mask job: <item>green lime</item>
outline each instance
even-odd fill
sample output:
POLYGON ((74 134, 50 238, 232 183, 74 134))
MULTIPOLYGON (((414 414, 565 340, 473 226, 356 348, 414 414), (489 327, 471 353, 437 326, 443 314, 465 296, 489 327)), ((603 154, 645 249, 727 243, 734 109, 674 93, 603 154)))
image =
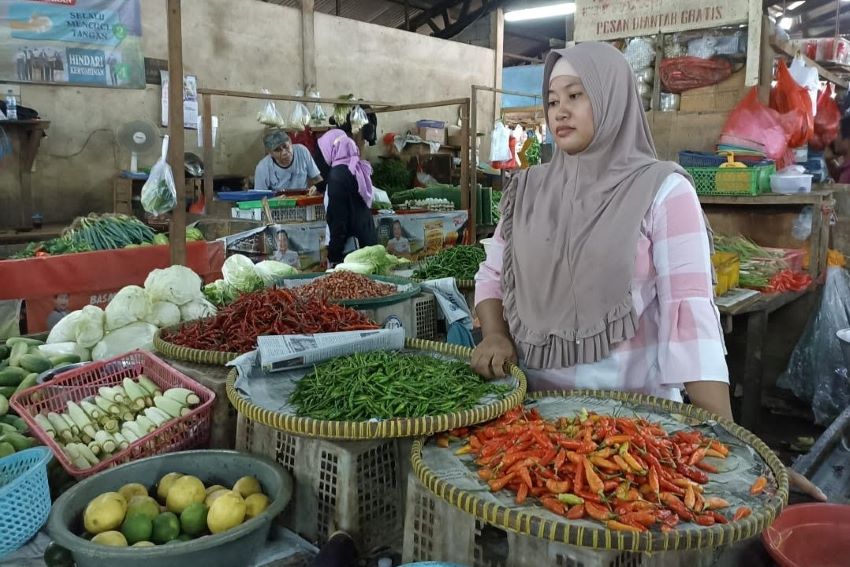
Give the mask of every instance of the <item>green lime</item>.
POLYGON ((165 544, 177 538, 180 533, 180 522, 178 518, 174 513, 168 512, 163 512, 157 516, 153 523, 152 538, 150 540, 157 544, 165 544))
POLYGON ((182 542, 191 541, 193 537, 187 534, 182 534, 174 541, 182 542))
POLYGON ((153 531, 153 524, 151 519, 147 516, 141 513, 134 513, 125 519, 121 527, 121 531, 127 540, 128 544, 132 545, 140 541, 146 541, 150 539, 153 531))
POLYGON ((180 520, 183 533, 195 538, 207 530, 207 524, 206 520, 207 512, 207 508, 203 502, 195 502, 186 507, 180 515, 180 520))

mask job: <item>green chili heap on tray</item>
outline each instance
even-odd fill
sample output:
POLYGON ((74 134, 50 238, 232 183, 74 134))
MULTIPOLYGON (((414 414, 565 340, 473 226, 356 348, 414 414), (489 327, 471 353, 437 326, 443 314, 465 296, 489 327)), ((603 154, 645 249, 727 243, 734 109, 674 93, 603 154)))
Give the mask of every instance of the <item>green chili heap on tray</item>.
POLYGON ((434 279, 452 277, 462 280, 473 280, 480 264, 485 258, 485 251, 481 246, 459 245, 441 251, 437 254, 424 260, 412 276, 418 279, 434 279))
POLYGON ((331 421, 363 421, 371 419, 410 418, 440 415, 472 408, 486 395, 492 394, 501 399, 513 389, 509 385, 488 383, 472 371, 467 363, 455 360, 446 360, 427 355, 403 354, 395 351, 358 354, 337 358, 317 366, 299 381, 290 399, 296 407, 298 416, 331 421))

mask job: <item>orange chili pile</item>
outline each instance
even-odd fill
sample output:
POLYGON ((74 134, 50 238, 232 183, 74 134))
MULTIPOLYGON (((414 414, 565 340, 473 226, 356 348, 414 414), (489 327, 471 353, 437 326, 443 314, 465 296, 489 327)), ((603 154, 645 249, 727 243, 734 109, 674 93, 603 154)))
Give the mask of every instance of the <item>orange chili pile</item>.
POLYGON ((386 284, 375 281, 363 275, 348 271, 340 270, 315 279, 310 283, 298 288, 298 293, 306 297, 314 297, 323 298, 329 301, 336 301, 385 297, 397 293, 397 286, 386 284))
POLYGON ((768 293, 797 292, 806 290, 812 284, 812 280, 811 276, 805 273, 788 270, 784 270, 774 275, 771 279, 768 286, 764 291, 768 293))
POLYGON ((256 336, 264 335, 305 334, 376 329, 377 325, 353 309, 328 303, 319 298, 304 297, 292 290, 269 289, 263 291, 242 295, 234 303, 219 311, 215 317, 187 323, 174 331, 163 331, 162 339, 167 342, 195 349, 243 353, 256 349, 256 336))
MULTIPOLYGON (((730 521, 720 510, 730 506, 723 498, 704 495, 704 486, 709 480, 708 473, 718 472, 709 459, 725 459, 730 451, 727 446, 696 431, 678 431, 670 435, 659 425, 643 419, 613 417, 584 412, 574 418, 560 418, 557 422, 544 420, 535 409, 515 408, 497 420, 473 429, 463 429, 452 432, 468 441, 456 454, 474 454, 479 477, 488 483, 492 491, 509 490, 516 494, 515 502, 522 505, 531 496, 552 512, 570 519, 590 518, 599 521, 609 529, 644 532, 657 525, 661 531, 670 531, 681 521, 707 526, 730 521)), ((753 495, 765 490, 766 478, 760 477, 750 490, 753 495)), ((735 520, 748 516, 751 509, 742 506, 734 515, 735 520)), ((438 444, 445 446, 447 438, 438 439, 438 444)))

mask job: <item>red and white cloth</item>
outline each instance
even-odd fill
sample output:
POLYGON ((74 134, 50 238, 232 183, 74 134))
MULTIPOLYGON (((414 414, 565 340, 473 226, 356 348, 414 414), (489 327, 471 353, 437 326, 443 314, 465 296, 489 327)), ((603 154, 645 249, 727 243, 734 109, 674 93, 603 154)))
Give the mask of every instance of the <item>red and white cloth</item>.
MULTIPOLYGON (((633 338, 616 346, 608 358, 595 363, 560 369, 537 370, 526 369, 530 390, 585 388, 634 392, 680 401, 683 383, 698 381, 729 381, 720 316, 714 301, 710 249, 700 204, 693 188, 686 178, 674 173, 666 179, 642 222, 637 246, 632 288, 633 304, 638 317, 638 330, 633 338)), ((501 273, 504 248, 500 224, 476 276, 475 304, 490 299, 502 299, 501 273)))

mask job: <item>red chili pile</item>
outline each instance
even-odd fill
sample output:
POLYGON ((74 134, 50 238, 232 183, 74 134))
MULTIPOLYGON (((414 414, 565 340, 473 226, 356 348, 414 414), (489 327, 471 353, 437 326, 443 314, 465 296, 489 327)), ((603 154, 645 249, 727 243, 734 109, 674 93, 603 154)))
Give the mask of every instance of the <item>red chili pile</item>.
POLYGON ((262 335, 305 334, 376 329, 377 325, 353 309, 328 303, 319 298, 305 297, 290 290, 270 289, 264 291, 242 295, 234 303, 220 310, 214 318, 200 320, 184 324, 174 332, 163 331, 162 339, 167 342, 195 349, 243 353, 256 349, 256 337, 262 335))
MULTIPOLYGON (((660 425, 641 419, 605 416, 583 411, 573 419, 561 418, 556 422, 544 420, 535 409, 516 408, 497 420, 470 430, 466 428, 452 432, 469 442, 455 453, 475 455, 480 479, 487 481, 492 492, 506 489, 515 493, 516 504, 522 504, 531 496, 552 512, 570 519, 592 518, 609 528, 642 533, 657 525, 661 531, 670 531, 681 521, 707 526, 728 522, 730 518, 718 511, 730 507, 723 498, 704 495, 704 486, 716 468, 708 459, 725 459, 730 451, 727 446, 696 431, 678 431, 670 436, 660 425)), ((759 494, 765 490, 767 479, 761 476, 751 488, 751 494, 759 494)), ((751 514, 750 507, 741 507, 730 517, 737 521, 751 514)), ((437 438, 438 445, 448 446, 448 437, 437 438)))
POLYGON ((796 272, 789 270, 783 270, 772 277, 768 286, 764 291, 768 293, 795 292, 799 292, 808 289, 812 282, 811 276, 806 273, 796 272))
POLYGON ((306 297, 315 297, 322 298, 328 301, 337 301, 386 297, 397 293, 397 286, 386 284, 375 281, 363 275, 348 271, 340 270, 317 278, 307 285, 297 288, 299 294, 306 297))

